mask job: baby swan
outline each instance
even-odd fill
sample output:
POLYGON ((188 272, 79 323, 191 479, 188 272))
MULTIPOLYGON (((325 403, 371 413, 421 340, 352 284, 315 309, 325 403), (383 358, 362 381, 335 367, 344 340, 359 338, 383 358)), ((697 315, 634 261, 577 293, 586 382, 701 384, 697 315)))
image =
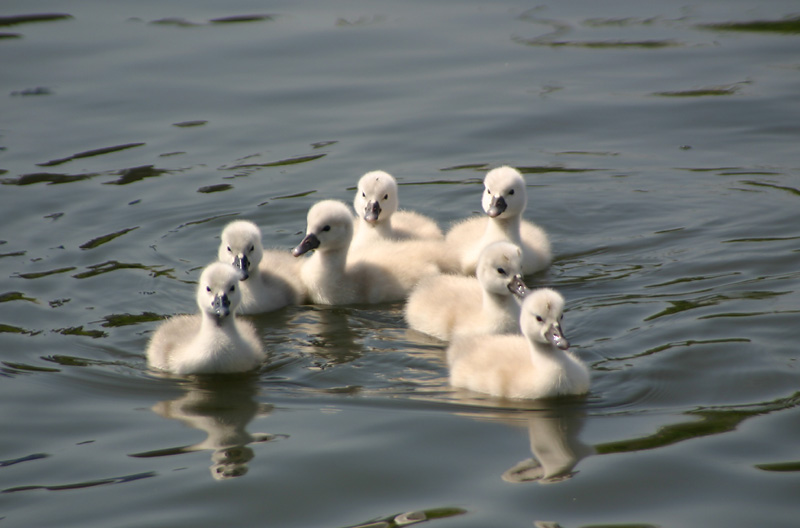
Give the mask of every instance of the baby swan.
POLYGON ((254 369, 264 360, 265 356, 255 329, 249 322, 236 319, 234 313, 241 299, 239 288, 240 274, 232 265, 216 262, 211 264, 202 272, 196 296, 200 314, 175 316, 161 324, 152 337, 147 350, 148 366, 180 375, 242 372, 254 369))
POLYGON ((230 223, 223 229, 218 254, 218 261, 231 264, 241 271, 241 303, 237 312, 247 314, 270 312, 287 306, 301 303, 304 298, 304 293, 299 276, 299 262, 287 251, 272 250, 264 251, 261 240, 261 232, 255 223, 243 220, 237 220, 230 223))
POLYGON ((527 290, 522 280, 521 271, 522 251, 516 246, 506 241, 497 241, 484 248, 478 263, 477 278, 457 275, 437 275, 422 279, 410 296, 405 308, 405 317, 411 328, 446 341, 457 335, 476 334, 519 333, 519 304, 515 296, 523 297, 527 290))
MULTIPOLYGON (((296 257, 315 249, 313 254, 302 262, 300 276, 307 290, 310 302, 317 304, 339 305, 344 304, 368 304, 397 301, 405 298, 410 288, 402 283, 399 275, 394 274, 387 268, 378 264, 347 257, 354 230, 352 214, 344 203, 336 200, 323 200, 313 205, 308 211, 306 236, 292 252, 296 257)), ((413 262, 403 263, 406 269, 413 269, 417 264, 413 262)))
POLYGON ((398 186, 394 177, 386 172, 378 170, 365 173, 359 180, 353 203, 357 218, 355 235, 351 247, 360 247, 379 240, 388 240, 427 239, 440 240, 444 238, 442 231, 432 219, 413 211, 399 210, 398 186))
POLYGON ((569 344, 562 332, 561 325, 564 298, 552 289, 538 289, 528 294, 522 304, 520 320, 520 326, 524 336, 498 335, 461 337, 453 341, 447 351, 451 385, 500 397, 515 399, 538 399, 560 396, 585 394, 589 389, 589 373, 587 367, 576 357, 568 351, 569 344))
POLYGON ((488 172, 484 180, 484 191, 482 197, 482 207, 488 217, 469 218, 454 225, 446 236, 446 241, 451 251, 459 254, 462 274, 474 275, 481 249, 490 243, 499 240, 507 240, 519 246, 523 252, 523 274, 528 275, 544 269, 549 266, 552 259, 549 239, 544 231, 536 225, 521 218, 527 204, 527 197, 525 183, 520 172, 511 167, 503 166, 488 172))

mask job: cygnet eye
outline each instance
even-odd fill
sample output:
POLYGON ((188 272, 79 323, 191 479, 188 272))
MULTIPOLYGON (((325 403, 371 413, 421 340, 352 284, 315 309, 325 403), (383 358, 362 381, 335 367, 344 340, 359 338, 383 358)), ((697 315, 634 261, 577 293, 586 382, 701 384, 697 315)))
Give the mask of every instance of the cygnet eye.
POLYGON ((207 286, 206 289, 206 291, 210 293, 211 292, 211 288, 207 286))
POLYGON ((227 250, 228 252, 232 252, 231 247, 229 246, 227 246, 227 250))
POLYGON ((330 225, 325 225, 322 229, 322 231, 330 231, 331 228, 330 225))
POLYGON ((491 190, 487 188, 486 191, 487 194, 491 195, 491 190))
POLYGON ((387 200, 388 198, 388 194, 385 194, 383 198, 383 200, 387 200))
POLYGON ((249 251, 252 252, 254 251, 254 245, 251 245, 249 251))
POLYGON ((514 195, 514 191, 515 192, 512 188, 509 192, 509 195, 514 195))
POLYGON ((362 197, 366 197, 365 191, 364 193, 362 190, 362 197))
POLYGON ((230 292, 234 292, 235 290, 235 285, 232 285, 229 290, 230 292))
POLYGON ((541 323, 541 322, 545 322, 544 321, 542 317, 537 315, 536 318, 537 321, 541 323))
POLYGON ((507 275, 507 273, 502 267, 498 267, 496 271, 502 275, 507 275))

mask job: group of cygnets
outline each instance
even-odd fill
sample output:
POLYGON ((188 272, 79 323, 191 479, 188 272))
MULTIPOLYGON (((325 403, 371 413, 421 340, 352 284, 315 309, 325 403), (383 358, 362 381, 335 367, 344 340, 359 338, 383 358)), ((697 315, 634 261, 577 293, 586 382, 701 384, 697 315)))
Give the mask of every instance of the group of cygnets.
POLYGON ((263 313, 298 304, 369 304, 405 301, 404 316, 410 328, 449 343, 446 354, 451 385, 512 399, 535 399, 588 393, 590 372, 571 351, 561 328, 564 299, 558 292, 547 288, 528 290, 522 276, 545 269, 551 262, 550 242, 544 230, 522 218, 527 202, 525 182, 519 171, 505 165, 487 172, 481 203, 486 214, 458 222, 445 234, 432 219, 408 210, 398 210, 398 188, 394 177, 383 171, 370 171, 360 178, 354 200, 355 217, 345 202, 323 199, 308 209, 306 235, 291 252, 262 247, 260 230, 252 221, 234 220, 223 229, 217 260, 202 271, 196 295, 200 314, 173 316, 158 328, 148 345, 147 356, 150 367, 180 375, 242 372, 258 368, 266 358, 254 325, 234 315, 263 313))

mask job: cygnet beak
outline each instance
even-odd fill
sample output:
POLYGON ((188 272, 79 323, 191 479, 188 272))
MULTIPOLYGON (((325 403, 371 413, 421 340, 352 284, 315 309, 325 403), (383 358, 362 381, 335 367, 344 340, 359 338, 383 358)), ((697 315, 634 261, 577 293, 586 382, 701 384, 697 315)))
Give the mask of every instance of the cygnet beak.
POLYGON ((240 280, 244 281, 249 278, 249 268, 250 262, 246 255, 237 256, 234 260, 233 265, 239 270, 241 275, 240 280))
POLYGON ((488 211, 486 211, 489 217, 494 218, 500 215, 506 210, 507 206, 506 202, 502 196, 497 197, 493 197, 488 211))
POLYGON ((223 294, 222 296, 216 294, 212 302, 212 307, 216 315, 220 318, 226 317, 230 315, 230 301, 227 295, 223 294))
POLYGON ((553 323, 548 329, 545 334, 545 338, 551 343, 558 348, 562 350, 567 350, 570 346, 569 342, 564 335, 559 323, 553 323))
POLYGON ((518 274, 514 276, 507 286, 510 292, 516 296, 521 299, 525 297, 530 290, 527 287, 523 281, 522 276, 518 274))
POLYGON ((309 233, 301 242, 301 243, 292 250, 292 256, 298 257, 320 246, 320 241, 314 233, 309 233))
POLYGON ((364 220, 370 223, 374 223, 378 221, 379 216, 381 212, 381 208, 378 201, 372 201, 367 204, 365 209, 364 220))

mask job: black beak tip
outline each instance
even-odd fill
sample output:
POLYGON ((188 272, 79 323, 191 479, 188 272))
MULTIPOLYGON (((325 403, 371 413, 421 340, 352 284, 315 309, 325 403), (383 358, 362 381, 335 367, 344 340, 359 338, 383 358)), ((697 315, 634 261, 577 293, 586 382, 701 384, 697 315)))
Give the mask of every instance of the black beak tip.
POLYGON ((380 215, 381 211, 380 204, 376 201, 369 203, 365 209, 364 219, 368 222, 373 223, 377 221, 380 215))
POLYGON ((506 209, 507 205, 503 197, 500 197, 495 200, 493 200, 487 213, 488 217, 494 218, 502 214, 506 209))
POLYGON ((320 241, 316 235, 312 234, 308 234, 301 242, 301 243, 292 250, 292 256, 298 257, 320 246, 320 241))
POLYGON ((249 277, 249 259, 245 256, 237 257, 233 260, 233 265, 240 273, 240 280, 243 281, 247 280, 249 277))
POLYGON ((220 296, 215 296, 212 305, 214 312, 217 316, 221 318, 226 317, 230 314, 230 299, 225 295, 220 296))

